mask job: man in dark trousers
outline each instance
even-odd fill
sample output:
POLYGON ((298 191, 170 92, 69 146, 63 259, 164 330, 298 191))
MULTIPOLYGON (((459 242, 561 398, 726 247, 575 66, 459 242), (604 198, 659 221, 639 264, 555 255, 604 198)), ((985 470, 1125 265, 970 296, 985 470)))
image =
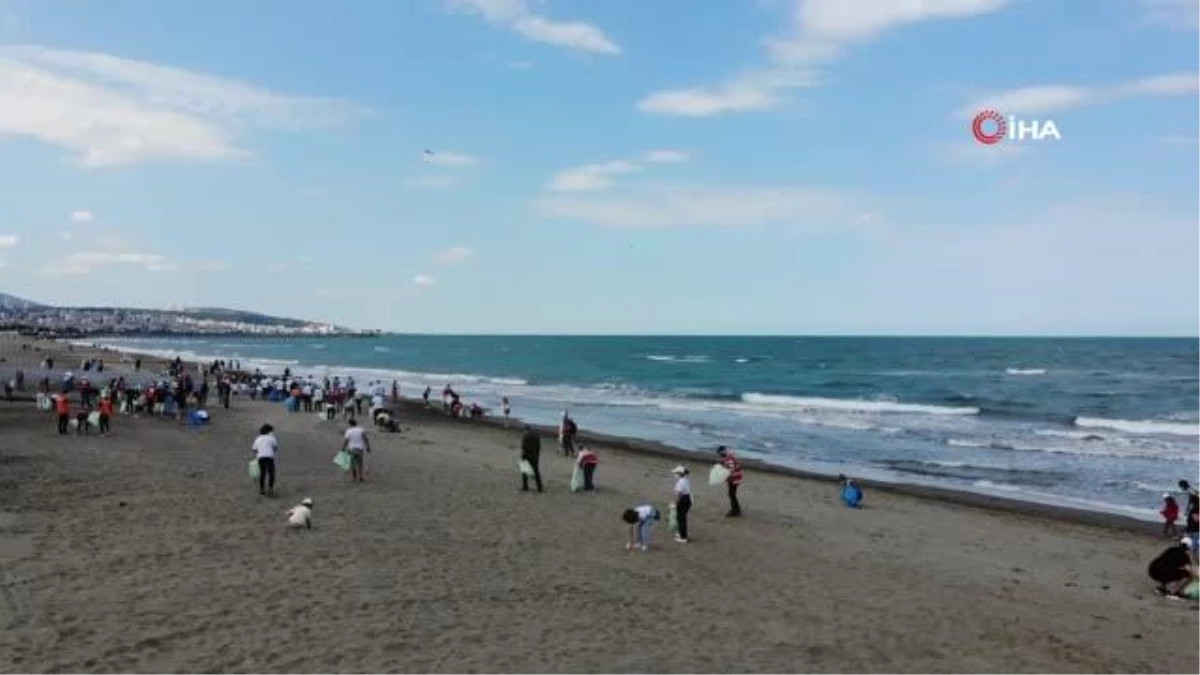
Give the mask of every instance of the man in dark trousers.
POLYGON ((743 472, 740 462, 736 456, 723 445, 717 447, 717 453, 721 458, 721 463, 730 473, 726 481, 730 508, 725 517, 741 517, 740 503, 738 499, 738 489, 743 479, 743 472))
POLYGON ((1195 575, 1188 549, 1190 545, 1190 539, 1185 537, 1177 544, 1165 550, 1151 562, 1148 568, 1148 575, 1156 583, 1156 593, 1168 597, 1179 598, 1181 593, 1195 575))
MULTIPOLYGON (((539 434, 527 424, 521 442, 521 459, 529 463, 533 469, 537 492, 543 492, 543 486, 539 466, 541 444, 539 434)), ((529 476, 522 472, 522 491, 528 491, 529 476)))

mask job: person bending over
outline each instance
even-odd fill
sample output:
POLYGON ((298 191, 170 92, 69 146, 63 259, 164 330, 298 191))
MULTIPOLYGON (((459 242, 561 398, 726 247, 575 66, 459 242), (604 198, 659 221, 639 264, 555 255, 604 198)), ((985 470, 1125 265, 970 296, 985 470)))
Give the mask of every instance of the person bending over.
POLYGON ((1156 592, 1162 595, 1170 597, 1180 597, 1183 590, 1195 575, 1195 571, 1188 550, 1191 545, 1190 539, 1185 537, 1178 543, 1165 550, 1148 565, 1148 575, 1156 584, 1156 592))

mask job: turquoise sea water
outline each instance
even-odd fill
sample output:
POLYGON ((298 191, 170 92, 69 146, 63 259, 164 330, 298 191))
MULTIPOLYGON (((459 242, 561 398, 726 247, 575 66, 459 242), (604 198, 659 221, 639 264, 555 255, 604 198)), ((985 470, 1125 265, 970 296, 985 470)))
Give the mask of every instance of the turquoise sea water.
POLYGON ((551 423, 568 407, 584 429, 660 440, 692 450, 727 444, 768 462, 832 473, 843 472, 879 479, 936 485, 1149 517, 1157 507, 1162 493, 1182 478, 1196 480, 1200 462, 1200 343, 1195 339, 585 337, 486 337, 384 336, 364 339, 300 338, 119 339, 101 342, 142 351, 190 357, 235 358, 275 373, 290 365, 293 371, 353 375, 360 382, 399 379, 403 395, 416 397, 428 383, 437 401, 442 387, 449 382, 468 400, 496 409, 501 396, 510 396, 517 417, 551 423))

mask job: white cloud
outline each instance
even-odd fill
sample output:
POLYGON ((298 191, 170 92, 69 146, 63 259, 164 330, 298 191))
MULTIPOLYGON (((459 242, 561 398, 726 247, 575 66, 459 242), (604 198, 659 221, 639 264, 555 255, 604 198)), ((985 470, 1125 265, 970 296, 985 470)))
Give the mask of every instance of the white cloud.
POLYGON ((592 24, 576 21, 554 21, 532 11, 525 0, 448 0, 450 6, 481 16, 490 23, 507 28, 531 40, 583 52, 612 55, 621 54, 621 48, 600 29, 592 24))
POLYGON ((43 268, 42 273, 49 275, 84 275, 107 267, 118 266, 139 267, 147 271, 174 271, 179 267, 160 255, 134 251, 122 251, 115 245, 109 245, 107 249, 72 253, 57 262, 43 268))
POLYGON ((816 227, 859 224, 863 210, 855 206, 849 195, 814 188, 765 186, 725 187, 697 186, 654 188, 621 195, 592 197, 570 196, 543 196, 533 203, 535 211, 545 217, 582 221, 601 226, 618 227, 727 227, 787 224, 816 227))
POLYGON ((454 186, 458 184, 458 179, 452 176, 438 175, 430 175, 412 178, 407 181, 407 184, 412 187, 429 188, 444 188, 454 186))
POLYGON ((1185 135, 1172 135, 1159 138, 1158 142, 1163 144, 1181 146, 1192 146, 1200 144, 1200 137, 1185 135))
POLYGON ((612 186, 614 182, 612 176, 638 171, 641 167, 631 162, 624 160, 615 160, 606 162, 586 165, 565 170, 555 175, 550 182, 546 189, 557 192, 585 192, 602 190, 612 186))
POLYGON ((75 233, 72 231, 65 231, 60 234, 60 237, 65 241, 72 241, 75 237, 75 233))
POLYGON ((942 147, 941 154, 944 159, 954 163, 981 166, 994 166, 1017 158, 1026 154, 1030 146, 1010 143, 1001 143, 994 145, 985 145, 975 141, 967 129, 964 129, 962 142, 942 147))
POLYGON ((455 246, 439 253, 435 257, 437 261, 443 264, 455 264, 464 262, 474 256, 475 252, 471 249, 464 246, 455 246))
POLYGON ((91 211, 85 210, 75 210, 70 215, 70 221, 76 223, 89 223, 94 222, 95 216, 91 211))
POLYGON ((644 161, 651 163, 672 163, 685 162, 690 159, 690 155, 687 151, 669 150, 653 150, 644 154, 644 161))
POLYGON ((14 248, 19 242, 19 237, 15 235, 0 235, 0 249, 14 248))
POLYGON ((1200 29, 1200 3, 1195 0, 1141 0, 1141 4, 1150 20, 1180 29, 1200 29))
POLYGON ((0 133, 30 137, 72 152, 75 163, 94 168, 154 161, 217 161, 248 157, 252 153, 240 145, 239 136, 248 128, 257 127, 296 131, 305 129, 342 126, 366 111, 355 104, 331 99, 286 96, 236 81, 94 52, 74 51, 27 45, 0 47, 0 133))
POLYGON ((661 91, 645 97, 637 105, 638 109, 648 113, 700 117, 732 112, 741 112, 771 109, 783 102, 787 91, 819 85, 816 68, 840 57, 849 45, 868 41, 889 30, 928 21, 968 18, 997 11, 1015 0, 791 0, 792 18, 790 29, 783 36, 766 39, 767 64, 730 78, 716 86, 699 86, 661 91))
POLYGON ((426 287, 431 287, 436 285, 436 281, 433 277, 423 274, 417 274, 413 280, 417 286, 426 287))
POLYGON ((479 158, 470 155, 452 152, 436 151, 432 151, 426 150, 421 157, 423 162, 435 166, 451 168, 476 166, 480 162, 479 158))
POLYGON ((996 92, 980 97, 955 111, 955 116, 968 119, 989 108, 998 110, 1006 114, 1023 115, 1033 115, 1059 112, 1084 105, 1111 102, 1130 97, 1154 96, 1193 95, 1200 89, 1200 74, 1188 73, 1175 73, 1148 77, 1115 86, 1072 86, 1064 85, 1034 86, 996 92))
POLYGON ((190 265, 190 269, 194 271, 205 272, 225 271, 228 267, 227 263, 220 261, 207 261, 205 262, 201 262, 190 265))

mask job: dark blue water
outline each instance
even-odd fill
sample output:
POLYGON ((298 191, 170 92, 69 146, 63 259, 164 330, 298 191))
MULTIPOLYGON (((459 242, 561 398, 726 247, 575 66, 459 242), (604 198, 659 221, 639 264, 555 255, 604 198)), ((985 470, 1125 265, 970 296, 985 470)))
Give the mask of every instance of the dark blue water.
POLYGON ((568 407, 583 428, 654 439, 696 450, 724 443, 773 463, 830 472, 840 471, 888 480, 935 484, 1034 500, 1146 515, 1157 507, 1160 495, 1180 478, 1196 479, 1200 457, 1200 341, 1190 339, 829 338, 635 337, 461 337, 389 336, 376 339, 258 339, 120 340, 115 343, 135 349, 188 356, 237 358, 275 372, 290 364, 295 371, 354 375, 360 382, 398 379, 406 395, 417 396, 427 383, 437 392, 447 383, 485 407, 497 407, 501 395, 510 396, 517 417, 551 423, 568 407))

